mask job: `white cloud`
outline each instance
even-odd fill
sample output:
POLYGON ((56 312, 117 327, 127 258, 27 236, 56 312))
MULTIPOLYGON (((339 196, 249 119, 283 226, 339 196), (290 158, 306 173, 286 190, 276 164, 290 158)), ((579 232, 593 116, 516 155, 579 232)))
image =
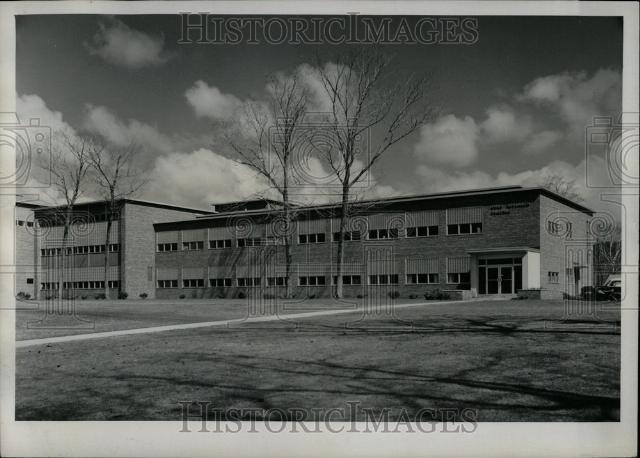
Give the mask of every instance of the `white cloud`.
POLYGON ((241 100, 230 94, 224 94, 216 86, 209 86, 206 82, 199 80, 194 83, 194 85, 185 92, 185 96, 198 117, 207 117, 216 120, 221 120, 230 119, 235 115, 242 104, 241 100))
MULTIPOLYGON (((239 200, 263 193, 268 189, 267 183, 248 167, 238 164, 232 160, 207 149, 200 149, 189 153, 174 153, 158 157, 149 175, 150 181, 144 189, 144 195, 150 199, 189 206, 196 206, 208 209, 212 202, 219 202, 239 200)), ((266 193, 270 197, 276 197, 271 193, 266 193)))
POLYGON ((106 61, 112 64, 133 69, 163 64, 172 56, 163 50, 164 36, 152 36, 131 28, 119 20, 114 20, 108 25, 99 23, 99 29, 93 37, 92 43, 85 45, 91 54, 100 56, 106 61))
POLYGON ((16 105, 18 117, 21 125, 29 125, 29 121, 34 118, 39 120, 41 126, 50 127, 52 131, 66 131, 70 133, 74 132, 73 128, 63 120, 63 116, 61 112, 50 109, 42 98, 35 94, 24 94, 18 96, 16 105))
POLYGON ((510 107, 490 107, 487 111, 487 118, 482 122, 480 126, 487 141, 500 142, 513 140, 516 141, 521 141, 531 134, 533 128, 531 118, 518 114, 510 107))
POLYGON ((116 146, 126 146, 130 144, 137 144, 152 152, 170 153, 174 151, 173 139, 161 133, 155 128, 149 125, 134 119, 129 119, 126 123, 119 119, 114 113, 104 106, 95 106, 87 104, 84 123, 84 128, 93 133, 97 133, 116 146))
MULTIPOLYGON (((615 218, 619 218, 619 209, 610 203, 619 199, 612 190, 603 194, 601 189, 588 186, 585 175, 586 165, 585 160, 575 165, 560 160, 556 160, 538 169, 528 170, 512 174, 504 172, 492 175, 483 171, 448 171, 423 165, 417 166, 416 173, 423 178, 424 190, 421 192, 442 192, 484 188, 489 187, 518 185, 528 187, 539 186, 545 177, 552 175, 558 175, 563 177, 568 181, 574 181, 576 191, 585 199, 584 205, 597 211, 613 213, 615 218), (609 200, 603 201, 603 195, 609 200)), ((609 182, 608 169, 603 158, 596 156, 589 156, 590 180, 605 183, 609 182)))
POLYGON ((546 151, 563 139, 563 134, 556 131, 542 131, 531 135, 523 146, 522 149, 524 153, 530 154, 534 154, 546 151))
POLYGON ((467 116, 463 119, 452 115, 446 115, 431 123, 423 125, 420 130, 420 139, 414 147, 414 152, 429 162, 460 167, 468 166, 476 160, 478 153, 476 142, 478 138, 479 129, 473 118, 467 116))
POLYGON ((592 124, 594 116, 618 116, 621 109, 621 76, 619 72, 609 69, 600 69, 589 78, 586 72, 565 73, 538 78, 526 85, 523 92, 518 98, 523 101, 530 101, 542 106, 549 107, 557 112, 568 125, 574 135, 581 139, 587 126, 592 124))

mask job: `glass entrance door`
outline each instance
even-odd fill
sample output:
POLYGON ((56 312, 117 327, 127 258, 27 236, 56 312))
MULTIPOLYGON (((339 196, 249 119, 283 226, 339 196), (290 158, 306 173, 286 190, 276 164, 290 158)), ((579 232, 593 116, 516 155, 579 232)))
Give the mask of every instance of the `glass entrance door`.
POLYGON ((504 267, 504 266, 500 268, 500 294, 511 294, 513 291, 512 285, 513 277, 513 266, 504 267))
POLYGON ((480 294, 513 294, 522 288, 522 262, 521 258, 490 258, 484 259, 480 258, 478 262, 478 290, 480 294))
POLYGON ((487 294, 499 294, 499 267, 488 267, 487 270, 487 294))

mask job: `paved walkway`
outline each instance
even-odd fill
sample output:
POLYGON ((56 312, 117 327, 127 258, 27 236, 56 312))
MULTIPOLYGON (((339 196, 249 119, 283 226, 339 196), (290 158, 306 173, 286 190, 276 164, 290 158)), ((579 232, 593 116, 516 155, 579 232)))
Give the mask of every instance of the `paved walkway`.
MULTIPOLYGON (((325 316, 337 315, 364 312, 363 307, 348 309, 328 310, 290 314, 261 316, 237 319, 161 326, 102 332, 80 334, 28 340, 22 340, 16 341, 16 348, 22 348, 40 345, 56 343, 62 343, 94 339, 98 339, 123 336, 164 332, 169 331, 238 325, 250 323, 269 322, 283 320, 293 320, 325 316)), ((461 301, 454 301, 425 302, 393 305, 394 310, 427 305, 454 304, 467 303, 472 301, 461 301)))

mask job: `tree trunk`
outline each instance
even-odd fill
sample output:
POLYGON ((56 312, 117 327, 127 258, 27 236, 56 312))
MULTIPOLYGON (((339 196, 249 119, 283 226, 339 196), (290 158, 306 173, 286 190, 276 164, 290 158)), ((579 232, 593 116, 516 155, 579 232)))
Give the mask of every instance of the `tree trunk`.
POLYGON ((110 298, 110 291, 108 282, 109 262, 109 256, 110 252, 109 248, 110 242, 110 234, 112 225, 113 217, 113 207, 111 204, 107 216, 107 222, 105 242, 104 267, 104 274, 103 276, 105 285, 104 286, 105 296, 106 300, 110 298))
POLYGON ((59 272, 58 279, 59 283, 58 288, 58 298, 61 300, 63 297, 64 289, 65 273, 65 269, 66 249, 67 241, 70 229, 71 219, 71 206, 67 206, 65 210, 65 216, 63 234, 61 253, 59 259, 60 261, 58 265, 59 272))
POLYGON ((346 222, 348 215, 348 204, 349 190, 348 186, 343 186, 341 205, 340 225, 338 242, 337 255, 337 260, 336 272, 337 276, 336 281, 336 291, 335 298, 343 298, 343 278, 342 278, 344 254, 344 240, 345 236, 346 222))

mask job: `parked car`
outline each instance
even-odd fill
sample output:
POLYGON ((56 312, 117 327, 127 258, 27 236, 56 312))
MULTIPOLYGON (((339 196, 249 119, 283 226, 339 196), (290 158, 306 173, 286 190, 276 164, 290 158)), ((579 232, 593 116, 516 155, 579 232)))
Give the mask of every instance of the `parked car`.
POLYGON ((595 287, 591 286, 583 287, 581 292, 584 299, 593 300, 600 300, 621 301, 621 274, 613 274, 608 276, 605 282, 601 285, 595 287))

